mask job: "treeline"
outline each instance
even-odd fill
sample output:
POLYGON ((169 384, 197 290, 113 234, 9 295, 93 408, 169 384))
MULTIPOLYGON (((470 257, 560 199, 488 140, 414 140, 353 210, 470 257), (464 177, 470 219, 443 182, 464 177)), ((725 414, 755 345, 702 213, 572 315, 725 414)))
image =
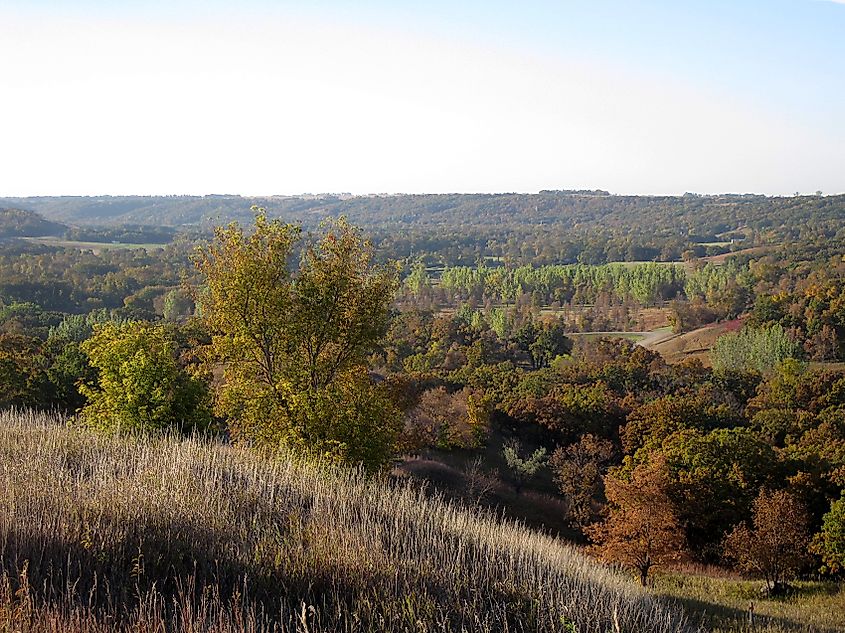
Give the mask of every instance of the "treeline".
POLYGON ((537 194, 464 194, 369 196, 282 196, 263 198, 243 198, 239 196, 106 197, 0 198, 0 204, 36 210, 48 218, 77 225, 128 224, 156 226, 209 226, 230 220, 249 221, 251 203, 265 207, 269 215, 315 228, 318 218, 343 215, 373 235, 385 257, 399 258, 425 256, 430 264, 469 265, 481 257, 501 257, 511 264, 598 264, 616 261, 677 261, 685 257, 701 257, 761 244, 842 240, 845 196, 808 196, 773 198, 761 196, 618 196, 595 193, 545 191, 537 194))
POLYGON ((193 247, 183 243, 149 252, 143 249, 104 249, 98 253, 74 248, 60 248, 21 241, 0 244, 0 303, 7 306, 16 303, 32 303, 47 311, 70 313, 85 313, 102 308, 120 311, 123 317, 154 318, 165 314, 165 304, 169 305, 168 318, 191 313, 193 307, 182 290, 183 282, 191 273, 189 254, 193 247))
MULTIPOLYGON (((638 329, 641 307, 655 305, 669 307, 675 331, 688 331, 719 320, 734 319, 749 311, 751 326, 780 325, 798 346, 801 359, 824 361, 845 359, 845 322, 842 305, 845 265, 840 254, 830 256, 806 243, 799 250, 788 247, 758 254, 737 255, 722 264, 691 261, 684 265, 651 263, 590 265, 508 266, 494 259, 472 266, 428 267, 419 259, 405 268, 399 304, 435 309, 454 309, 465 303, 481 307, 510 306, 558 309, 567 316, 567 328, 583 331, 638 329)), ((97 252, 12 240, 0 244, 0 304, 8 306, 17 303, 32 303, 47 311, 80 314, 105 308, 127 318, 175 320, 193 314, 194 304, 185 287, 197 279, 189 258, 200 238, 178 240, 157 251, 104 249, 97 252)), ((135 233, 135 238, 147 239, 155 236, 135 233)), ((385 257, 374 250, 374 257, 381 262, 385 257)), ((102 238, 119 236, 115 233, 101 233, 102 238)), ((160 235, 163 240, 170 231, 163 228, 160 235)))
MULTIPOLYGON (((471 299, 482 301, 486 298, 505 304, 512 304, 522 295, 529 294, 536 305, 544 305, 568 303, 593 304, 601 293, 608 293, 620 300, 631 299, 645 305, 676 298, 683 290, 686 276, 683 266, 677 265, 641 264, 628 266, 623 264, 608 264, 597 266, 578 265, 505 268, 501 267, 447 267, 439 274, 438 285, 450 293, 455 300, 465 301, 471 299)), ((434 282, 418 265, 405 281, 411 291, 420 292, 434 282)))
POLYGON ((177 233, 175 228, 167 226, 125 225, 105 227, 70 227, 64 224, 46 220, 41 214, 28 210, 0 208, 0 238, 25 237, 60 237, 67 240, 110 243, 114 242, 144 244, 148 243, 165 244, 173 240, 177 233))
POLYGON ((162 226, 122 225, 115 227, 98 228, 90 227, 71 227, 64 232, 63 237, 67 240, 90 242, 101 242, 105 243, 116 242, 127 244, 166 244, 171 242, 178 233, 173 227, 162 226))
POLYGON ((446 194, 359 196, 281 196, 257 198, 224 195, 151 197, 137 196, 1 198, 0 204, 35 210, 50 218, 77 223, 125 223, 175 226, 233 219, 248 219, 250 205, 257 204, 266 209, 269 215, 314 224, 313 218, 344 215, 363 227, 409 225, 417 227, 429 225, 461 227, 501 224, 544 225, 567 224, 577 232, 586 232, 597 227, 619 229, 637 228, 641 232, 686 236, 691 243, 717 242, 726 233, 743 229, 752 240, 792 239, 842 218, 845 196, 808 196, 782 197, 717 195, 713 196, 624 196, 588 192, 544 191, 537 194, 446 194))
POLYGON ((672 301, 676 331, 685 331, 721 319, 733 319, 745 311, 752 301, 755 278, 747 264, 731 261, 724 265, 704 264, 677 265, 656 263, 552 266, 524 266, 513 268, 501 266, 450 267, 430 271, 419 261, 410 266, 403 285, 405 302, 436 307, 454 307, 466 302, 476 305, 513 305, 557 308, 600 305, 625 308, 651 306, 672 301))

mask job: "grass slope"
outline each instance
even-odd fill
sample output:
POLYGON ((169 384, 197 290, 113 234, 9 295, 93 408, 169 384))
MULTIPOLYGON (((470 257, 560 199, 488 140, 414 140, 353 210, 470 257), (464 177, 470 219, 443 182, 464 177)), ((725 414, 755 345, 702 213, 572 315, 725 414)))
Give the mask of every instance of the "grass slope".
POLYGON ((677 610, 558 541, 509 522, 455 507, 412 486, 363 479, 358 473, 264 458, 246 450, 195 440, 99 437, 42 415, 6 412, 0 422, 0 631, 323 631, 446 631, 641 632, 670 633, 690 630, 677 610))

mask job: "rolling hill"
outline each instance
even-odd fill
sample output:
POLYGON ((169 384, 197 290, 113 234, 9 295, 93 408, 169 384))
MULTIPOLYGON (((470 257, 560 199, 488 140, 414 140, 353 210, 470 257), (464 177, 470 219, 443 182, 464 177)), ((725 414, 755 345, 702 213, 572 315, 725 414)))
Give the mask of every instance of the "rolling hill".
POLYGON ((0 416, 0 597, 0 629, 38 631, 207 630, 211 631, 496 631, 681 633, 690 630, 681 612, 560 541, 477 511, 462 509, 411 486, 364 478, 359 472, 263 458, 249 451, 208 441, 97 436, 44 415, 7 412, 0 416))

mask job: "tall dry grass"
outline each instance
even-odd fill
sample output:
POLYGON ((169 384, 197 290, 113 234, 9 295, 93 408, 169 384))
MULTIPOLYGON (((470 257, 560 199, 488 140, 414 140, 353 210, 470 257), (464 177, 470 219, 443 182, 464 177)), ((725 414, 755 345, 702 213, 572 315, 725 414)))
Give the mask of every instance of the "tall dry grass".
POLYGON ((369 480, 359 473, 261 457, 249 451, 200 440, 97 436, 40 413, 0 413, 0 631, 9 631, 339 631, 501 631, 670 633, 688 630, 681 613, 560 542, 520 526, 450 505, 409 485, 369 480))

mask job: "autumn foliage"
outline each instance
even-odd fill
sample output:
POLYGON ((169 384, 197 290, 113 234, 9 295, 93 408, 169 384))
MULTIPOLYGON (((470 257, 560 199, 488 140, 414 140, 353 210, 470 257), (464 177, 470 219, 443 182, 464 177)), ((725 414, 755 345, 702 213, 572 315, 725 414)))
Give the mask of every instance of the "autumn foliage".
POLYGON ((588 527, 587 533, 593 543, 592 551, 607 561, 617 563, 636 571, 642 584, 646 586, 649 572, 655 567, 678 561, 682 558, 685 548, 684 534, 671 501, 666 492, 667 476, 665 462, 656 458, 652 463, 636 467, 628 479, 612 476, 605 477, 605 492, 608 502, 607 515, 604 521, 588 527))

